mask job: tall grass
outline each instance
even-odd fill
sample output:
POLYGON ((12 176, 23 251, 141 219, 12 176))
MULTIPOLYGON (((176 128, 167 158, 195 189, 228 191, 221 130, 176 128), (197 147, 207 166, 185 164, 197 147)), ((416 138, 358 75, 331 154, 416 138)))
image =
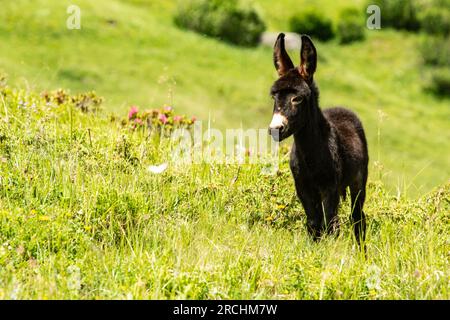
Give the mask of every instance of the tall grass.
POLYGON ((120 125, 121 114, 112 119, 103 113, 84 113, 70 102, 61 104, 47 103, 37 94, 24 90, 7 88, 2 91, 0 118, 0 299, 38 298, 43 299, 164 299, 168 298, 209 299, 297 298, 302 299, 449 299, 448 245, 450 201, 450 184, 445 184, 417 200, 389 193, 375 176, 369 183, 365 210, 368 216, 367 255, 361 254, 353 239, 348 217, 349 203, 345 201, 339 213, 343 225, 339 236, 325 238, 317 243, 311 241, 306 232, 303 209, 296 198, 287 162, 283 160, 278 175, 264 176, 259 165, 209 165, 177 166, 171 163, 163 174, 151 174, 146 167, 168 161, 167 145, 145 131, 130 131, 120 125))
MULTIPOLYGON (((177 1, 105 0, 91 1, 81 0, 76 3, 82 11, 81 30, 68 30, 65 26, 69 1, 45 0, 27 1, 5 1, 0 15, 0 73, 8 73, 11 84, 35 90, 69 88, 76 92, 95 90, 107 98, 108 111, 123 112, 132 104, 152 108, 169 103, 181 113, 192 114, 205 121, 210 117, 212 125, 219 128, 255 128, 265 128, 270 121, 271 103, 268 91, 277 74, 273 68, 271 48, 244 49, 177 28, 172 21, 177 1)), ((420 35, 382 29, 366 32, 367 40, 340 47, 337 42, 322 43, 316 42, 319 58, 316 80, 321 91, 321 103, 323 107, 343 105, 355 111, 361 118, 367 134, 371 159, 375 159, 377 152, 377 111, 381 110, 388 115, 383 126, 383 139, 380 146, 385 168, 383 181, 390 190, 395 190, 398 182, 403 176, 414 185, 410 188, 411 196, 418 196, 445 182, 449 175, 442 175, 450 168, 450 160, 447 154, 450 139, 447 120, 450 116, 447 102, 423 91, 424 76, 421 70, 420 35)), ((262 0, 253 3, 273 32, 285 31, 293 8, 302 8, 306 1, 288 0, 277 2, 262 0)), ((341 1, 321 0, 315 4, 337 23, 339 12, 350 5, 360 8, 366 1, 341 1)), ((298 64, 299 51, 291 51, 292 59, 298 64)))

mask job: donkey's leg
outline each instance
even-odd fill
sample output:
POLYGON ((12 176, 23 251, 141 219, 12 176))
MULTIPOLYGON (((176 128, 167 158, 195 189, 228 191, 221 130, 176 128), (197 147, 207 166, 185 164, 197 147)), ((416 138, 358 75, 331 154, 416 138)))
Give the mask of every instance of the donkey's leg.
POLYGON ((366 220, 365 215, 363 211, 363 207, 365 199, 365 182, 364 185, 360 187, 352 186, 350 187, 351 195, 351 221, 353 225, 354 231, 355 236, 358 243, 359 244, 365 240, 366 225, 366 220))
POLYGON ((316 242, 320 239, 322 231, 323 216, 320 213, 320 197, 312 192, 305 192, 303 189, 300 193, 298 190, 297 194, 301 201, 305 211, 307 218, 307 228, 308 232, 316 242))
POLYGON ((297 157, 295 151, 295 143, 294 145, 291 154, 290 168, 294 178, 295 183, 295 187, 297 195, 301 202, 305 211, 307 219, 307 228, 308 232, 316 242, 319 239, 321 235, 322 216, 320 213, 320 196, 314 185, 309 181, 307 177, 301 175, 297 157))
POLYGON ((324 217, 323 222, 323 228, 328 234, 335 233, 337 234, 339 231, 338 208, 339 204, 339 194, 336 189, 335 191, 331 191, 326 194, 322 202, 322 209, 321 211, 324 217))

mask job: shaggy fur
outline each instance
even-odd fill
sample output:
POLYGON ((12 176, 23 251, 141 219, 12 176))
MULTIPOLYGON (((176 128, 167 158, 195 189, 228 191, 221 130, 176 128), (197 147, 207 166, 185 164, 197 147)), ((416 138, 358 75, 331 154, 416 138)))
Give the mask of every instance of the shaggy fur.
POLYGON ((291 153, 290 166, 295 182, 297 194, 305 210, 307 217, 307 229, 315 240, 319 239, 324 232, 329 233, 338 231, 339 227, 337 212, 341 195, 345 197, 347 187, 350 188, 352 210, 351 217, 356 238, 359 243, 365 239, 366 224, 363 209, 368 171, 368 155, 367 144, 362 124, 356 115, 350 110, 339 107, 327 109, 322 112, 319 106, 319 91, 312 77, 316 69, 317 57, 316 50, 310 38, 302 35, 301 59, 300 66, 295 68, 284 48, 284 34, 279 34, 274 49, 274 64, 279 75, 279 79, 274 83, 271 89, 271 94, 274 99, 274 113, 282 116, 285 122, 277 127, 268 128, 274 139, 280 141, 293 134, 294 142, 291 153))

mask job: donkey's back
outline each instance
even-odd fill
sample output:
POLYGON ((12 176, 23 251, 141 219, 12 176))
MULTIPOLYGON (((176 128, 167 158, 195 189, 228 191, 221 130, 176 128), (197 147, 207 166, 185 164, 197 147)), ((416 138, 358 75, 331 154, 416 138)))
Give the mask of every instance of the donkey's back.
POLYGON ((324 116, 336 131, 338 141, 338 145, 342 169, 342 180, 340 184, 341 194, 345 195, 345 191, 346 187, 354 188, 359 190, 366 183, 368 168, 368 152, 367 143, 363 127, 361 122, 356 114, 350 110, 342 107, 333 107, 323 111, 324 116))

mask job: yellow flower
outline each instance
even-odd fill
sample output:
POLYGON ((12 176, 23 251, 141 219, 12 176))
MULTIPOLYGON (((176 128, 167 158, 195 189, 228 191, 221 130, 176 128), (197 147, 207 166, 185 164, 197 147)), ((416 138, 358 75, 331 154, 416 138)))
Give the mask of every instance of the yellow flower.
POLYGON ((50 217, 45 215, 41 215, 40 217, 39 215, 39 220, 42 221, 48 221, 52 219, 50 217))

